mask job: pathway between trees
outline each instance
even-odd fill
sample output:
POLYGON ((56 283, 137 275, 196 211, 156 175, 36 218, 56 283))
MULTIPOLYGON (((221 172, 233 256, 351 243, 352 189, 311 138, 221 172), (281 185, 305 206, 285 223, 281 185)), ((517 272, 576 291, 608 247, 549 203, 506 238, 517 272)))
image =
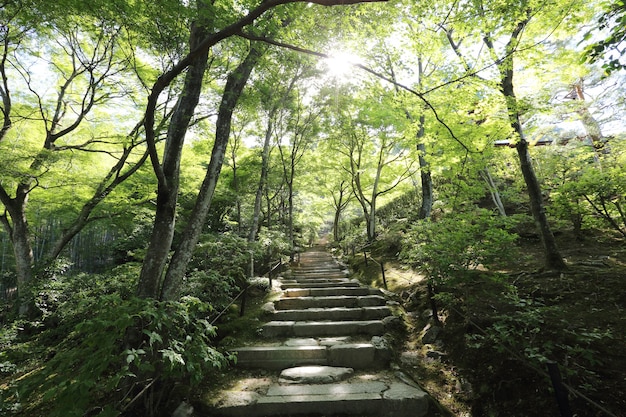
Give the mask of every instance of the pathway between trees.
POLYGON ((387 325, 394 319, 380 290, 361 286, 357 280, 350 279, 348 271, 334 260, 331 255, 319 248, 314 248, 302 254, 299 263, 286 273, 280 283, 282 293, 276 301, 265 306, 270 320, 263 325, 261 332, 264 340, 256 345, 238 348, 238 366, 254 369, 251 376, 239 380, 207 400, 212 404, 205 410, 196 410, 207 416, 233 416, 250 417, 304 415, 309 416, 335 416, 420 417, 428 415, 429 398, 426 393, 401 372, 389 368, 391 352, 383 336, 387 325))

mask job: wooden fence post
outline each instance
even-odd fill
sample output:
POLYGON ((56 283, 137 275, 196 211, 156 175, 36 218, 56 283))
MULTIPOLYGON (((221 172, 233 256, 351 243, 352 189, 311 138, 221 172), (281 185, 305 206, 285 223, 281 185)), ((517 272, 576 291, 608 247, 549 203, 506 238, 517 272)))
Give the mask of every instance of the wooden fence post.
POLYGON ((247 293, 248 287, 246 283, 246 286, 243 291, 241 299, 240 313, 240 317, 243 317, 245 313, 246 304, 247 298, 247 293))
POLYGON ((565 388, 562 383, 561 375, 557 363, 553 361, 549 361, 546 363, 551 380, 555 393, 556 398, 560 411, 561 417, 572 417, 572 413, 570 407, 567 390, 565 388))
POLYGON ((384 265, 384 263, 381 259, 380 266, 382 274, 383 283, 386 290, 388 290, 388 287, 386 279, 384 265))

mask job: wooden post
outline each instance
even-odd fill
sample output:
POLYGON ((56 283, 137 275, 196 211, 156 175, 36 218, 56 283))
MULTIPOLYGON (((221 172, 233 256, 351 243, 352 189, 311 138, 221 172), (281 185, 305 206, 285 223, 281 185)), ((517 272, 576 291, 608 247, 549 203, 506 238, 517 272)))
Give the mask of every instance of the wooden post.
POLYGON ((366 268, 368 265, 368 260, 366 251, 363 251, 365 264, 366 268))
POLYGON ((382 260, 380 263, 381 273, 382 271, 382 276, 384 287, 387 291, 388 289, 385 273, 384 264, 384 263, 382 260))
POLYGON ((250 254, 250 278, 254 277, 254 251, 250 250, 249 252, 250 254))
POLYGON ((270 268, 268 276, 269 278, 269 283, 270 291, 273 285, 273 279, 272 281, 273 276, 273 272, 274 268, 272 266, 271 259, 269 263, 270 268))
POLYGON ((247 293, 248 287, 246 283, 246 286, 243 291, 241 298, 240 315, 238 316, 242 317, 245 313, 245 310, 247 298, 247 293))
POLYGON ((557 363, 552 361, 549 361, 546 363, 551 380, 555 393, 556 398, 560 411, 561 417, 572 417, 572 413, 570 407, 567 390, 565 388, 562 383, 561 375, 557 363))

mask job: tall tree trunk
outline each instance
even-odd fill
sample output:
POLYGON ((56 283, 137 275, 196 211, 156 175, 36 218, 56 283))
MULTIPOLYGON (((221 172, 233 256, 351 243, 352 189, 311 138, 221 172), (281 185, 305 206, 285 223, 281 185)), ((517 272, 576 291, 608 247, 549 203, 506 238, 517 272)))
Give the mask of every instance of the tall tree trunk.
MULTIPOLYGON (((516 146, 517 151, 522 173, 525 181, 531 205, 531 210, 539 231, 542 243, 544 248, 545 262, 546 267, 550 269, 565 269, 566 265, 559 251, 548 221, 543 200, 541 189, 533 168, 530 154, 528 150, 528 143, 522 136, 516 146)), ((524 133, 518 130, 518 134, 524 133)))
POLYGON ((238 234, 242 234, 242 224, 241 211, 242 213, 241 200, 240 189, 239 185, 238 168, 236 154, 239 146, 238 144, 239 140, 237 139, 234 146, 231 149, 231 154, 233 177, 233 189, 235 193, 236 197, 236 216, 237 230, 238 234))
POLYGON ((345 179, 344 181, 343 179, 339 186, 339 196, 335 198, 333 193, 333 198, 335 209, 334 219, 333 224, 333 238, 336 243, 342 240, 342 236, 340 236, 339 226, 342 212, 349 202, 349 198, 344 201, 344 195, 347 188, 345 179))
POLYGON ((11 237, 14 253, 17 277, 17 286, 19 305, 19 314, 26 317, 31 311, 32 300, 29 294, 29 287, 31 283, 33 275, 34 257, 31 242, 29 229, 24 210, 20 209, 18 213, 12 217, 11 237))
POLYGON ((376 198, 372 198, 370 206, 370 212, 369 212, 367 229, 368 241, 373 242, 376 237, 376 198))
POLYGON ((288 232, 290 244, 290 260, 292 263, 295 259, 295 245, 294 222, 294 218, 293 214, 294 210, 293 197, 293 186, 295 174, 295 163, 292 153, 291 166, 291 170, 289 180, 287 181, 288 193, 288 201, 287 199, 288 207, 288 232))
POLYGON ((32 304, 28 292, 33 276, 34 256, 29 228, 25 213, 27 200, 29 195, 29 187, 22 184, 17 189, 16 197, 10 198, 4 188, 0 187, 0 200, 5 207, 8 213, 0 217, 3 225, 8 234, 12 244, 15 261, 17 280, 17 293, 19 305, 19 314, 24 317, 30 313, 32 304))
POLYGON ((513 77, 514 73, 513 56, 521 34, 531 18, 531 14, 529 9, 525 20, 520 21, 513 30, 505 48, 506 56, 502 59, 497 57, 495 48, 490 35, 485 35, 484 40, 500 73, 500 89, 505 99, 508 113, 509 123, 518 137, 516 148, 521 169, 529 197, 533 217, 537 226, 544 249, 545 266, 550 269, 565 269, 566 265, 559 251, 547 218, 540 185, 535 173, 529 151, 529 146, 524 134, 520 119, 519 105, 514 90, 513 77))
POLYGON ((518 106, 513 87, 513 72, 511 69, 503 79, 502 84, 502 90, 506 99, 510 122, 511 126, 518 135, 518 142, 516 145, 516 149, 522 173, 526 186, 531 206, 531 211, 539 232, 544 249, 545 264, 547 268, 554 269, 565 269, 566 265, 559 251, 548 221, 542 195, 541 188, 533 167, 528 145, 519 118, 518 106))
POLYGON ((417 146, 419 153, 418 157, 420 166, 421 188, 421 204, 418 216, 419 219, 429 219, 431 215, 434 200, 433 193, 433 184, 429 165, 424 156, 426 153, 425 145, 420 142, 417 146))
POLYGON ((193 210, 183 233, 181 242, 176 249, 166 273, 161 294, 161 298, 165 300, 176 300, 179 296, 179 292, 185 272, 201 233, 208 213, 224 159, 230 134, 232 117, 233 112, 247 82, 252 70, 264 52, 260 45, 253 43, 247 56, 232 73, 228 76, 218 113, 216 128, 215 140, 210 161, 193 210))
MULTIPOLYGON (((183 89, 179 98, 168 129, 162 165, 163 178, 158 183, 156 212, 154 224, 148 248, 142 267, 137 292, 140 297, 159 299, 160 293, 161 277, 168 258, 175 229, 176 207, 179 188, 180 161, 186 132, 198 102, 202 87, 202 83, 208 60, 208 48, 194 57, 186 75, 183 89)), ((194 50, 206 35, 207 31, 203 26, 194 24, 191 31, 190 40, 190 49, 194 50)))
POLYGON ((266 129, 263 147, 262 156, 261 170, 259 182, 255 198, 252 220, 248 237, 248 242, 255 242, 259 228, 259 219, 260 217, 263 193, 267 183, 267 179, 269 168, 269 158, 271 138, 273 131, 273 121, 274 113, 273 111, 269 113, 268 124, 266 129))
POLYGON ((419 129, 417 133, 417 138, 418 142, 417 146, 420 169, 421 185, 421 192, 422 196, 420 210, 418 215, 419 219, 428 219, 431 215, 433 203, 433 184, 429 164, 425 157, 426 153, 426 147, 422 140, 425 136, 425 116, 423 113, 419 118, 419 129))

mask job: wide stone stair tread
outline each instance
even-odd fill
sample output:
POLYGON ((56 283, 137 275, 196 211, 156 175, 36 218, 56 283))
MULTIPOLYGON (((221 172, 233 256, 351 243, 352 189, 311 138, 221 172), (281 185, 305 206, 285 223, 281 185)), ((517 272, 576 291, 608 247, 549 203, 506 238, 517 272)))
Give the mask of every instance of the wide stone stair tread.
POLYGON ((390 307, 386 306, 377 306, 355 307, 354 308, 344 307, 313 308, 301 309, 277 310, 271 315, 272 321, 312 321, 329 320, 333 321, 344 320, 364 320, 381 319, 391 315, 390 307))
POLYGON ((346 307, 351 308, 373 306, 379 306, 386 305, 386 301, 384 297, 379 295, 367 295, 365 296, 331 296, 309 297, 297 297, 281 298, 274 303, 277 310, 315 308, 338 307, 346 307))
POLYGON ((377 289, 366 287, 323 287, 321 288, 292 288, 284 290, 282 296, 285 297, 305 297, 312 296, 310 297, 333 296, 356 296, 377 295, 381 295, 381 291, 377 289))
POLYGON ((343 279, 336 281, 328 281, 328 282, 316 280, 308 282, 289 281, 285 280, 281 281, 281 289, 285 290, 292 288, 322 288, 345 287, 360 287, 360 283, 352 280, 343 279))
POLYGON ((269 381, 255 382, 249 380, 250 390, 226 391, 222 397, 213 398, 213 406, 204 411, 209 415, 219 417, 310 416, 344 416, 425 417, 428 412, 428 395, 416 386, 407 384, 398 378, 392 378, 375 374, 366 375, 348 381, 324 384, 280 384, 269 381))
POLYGON ((371 342, 362 342, 360 343, 340 343, 329 345, 319 345, 315 344, 295 346, 254 346, 237 348, 238 358, 238 366, 250 368, 277 369, 284 369, 289 367, 307 365, 325 365, 337 367, 348 367, 356 369, 382 368, 388 364, 389 352, 376 348, 371 342))
POLYGON ((361 334, 372 335, 382 335, 385 331, 385 323, 381 320, 355 320, 351 321, 272 321, 265 324, 261 327, 263 337, 291 336, 300 337, 305 336, 335 336, 361 334))
POLYGON ((299 278, 301 279, 289 280, 285 280, 285 283, 298 284, 318 284, 316 283, 323 284, 344 283, 355 282, 346 278, 323 278, 309 279, 299 278))

